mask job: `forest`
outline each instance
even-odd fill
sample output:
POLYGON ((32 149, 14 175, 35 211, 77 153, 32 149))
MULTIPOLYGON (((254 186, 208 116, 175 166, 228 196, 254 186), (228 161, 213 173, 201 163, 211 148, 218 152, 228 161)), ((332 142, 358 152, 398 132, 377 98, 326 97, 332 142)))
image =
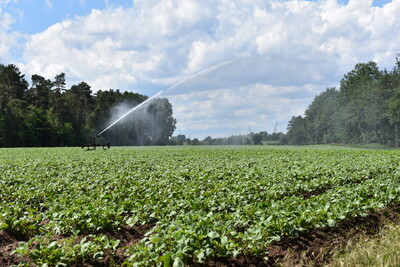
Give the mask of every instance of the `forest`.
MULTIPOLYGON (((111 89, 104 91, 100 90, 93 94, 90 85, 85 82, 66 88, 65 74, 61 73, 55 76, 53 81, 36 74, 31 76, 31 87, 17 66, 0 64, 0 147, 30 147, 53 146, 77 146, 83 142, 90 142, 94 136, 110 124, 110 119, 119 114, 122 103, 125 110, 130 109, 147 99, 147 96, 135 93, 111 89)), ((166 145, 175 129, 176 121, 173 117, 171 103, 165 98, 157 98, 139 112, 133 119, 129 117, 129 123, 120 123, 105 133, 103 138, 115 145, 166 145)))
POLYGON ((392 70, 380 70, 375 62, 359 63, 341 79, 339 89, 329 88, 315 97, 303 116, 292 117, 288 124, 286 138, 289 143, 295 145, 340 143, 347 144, 363 144, 376 143, 396 147, 400 146, 400 54, 398 54, 395 65, 392 70))

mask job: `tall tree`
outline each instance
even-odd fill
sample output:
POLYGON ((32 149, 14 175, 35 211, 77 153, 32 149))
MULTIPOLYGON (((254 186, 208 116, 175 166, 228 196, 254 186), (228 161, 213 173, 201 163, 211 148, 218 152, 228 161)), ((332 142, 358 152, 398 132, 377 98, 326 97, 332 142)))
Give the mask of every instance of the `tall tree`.
POLYGON ((46 79, 40 75, 34 74, 31 79, 32 80, 32 84, 31 88, 27 91, 26 96, 28 103, 44 110, 48 110, 50 105, 50 99, 52 92, 51 92, 53 84, 50 80, 46 79))
POLYGON ((371 103, 375 98, 370 96, 374 95, 374 88, 382 74, 377 66, 376 62, 369 62, 367 63, 358 63, 353 70, 346 74, 340 83, 341 104, 346 107, 347 118, 346 120, 345 135, 350 142, 361 142, 366 141, 364 137, 372 126, 368 124, 367 118, 369 109, 372 109, 377 103, 371 103))
POLYGON ((70 111, 70 122, 72 123, 77 140, 75 141, 79 142, 86 138, 90 130, 87 126, 87 119, 89 116, 93 107, 93 103, 91 87, 86 82, 82 82, 77 85, 73 85, 70 89, 65 91, 65 98, 68 104, 70 111))
POLYGON ((52 146, 56 144, 54 139, 55 135, 54 136, 53 130, 47 118, 46 113, 42 108, 31 105, 29 105, 26 111, 25 119, 24 123, 26 127, 27 136, 25 138, 25 146, 36 146, 34 147, 43 146, 52 146))
POLYGON ((399 53, 396 59, 396 64, 392 72, 385 74, 386 79, 384 81, 384 85, 387 90, 386 98, 388 108, 387 109, 386 117, 389 123, 388 139, 391 145, 400 146, 400 55, 399 53))
POLYGON ((25 117, 27 113, 27 106, 24 100, 16 99, 12 99, 7 105, 5 109, 5 127, 2 131, 3 138, 4 142, 4 146, 8 147, 27 146, 28 142, 29 134, 25 122, 25 117))
POLYGON ((53 83, 53 90, 54 94, 53 95, 54 101, 53 105, 55 110, 57 121, 56 120, 57 130, 57 139, 58 144, 62 144, 62 137, 63 133, 62 129, 63 121, 64 102, 62 96, 62 95, 65 90, 65 84, 66 86, 65 77, 65 73, 61 73, 55 76, 55 80, 53 83))
POLYGON ((18 67, 12 64, 5 66, 0 64, 0 109, 5 109, 5 108, 9 102, 15 99, 23 100, 24 94, 28 87, 28 82, 24 79, 24 75, 20 71, 18 67))
POLYGON ((287 130, 288 128, 287 136, 290 143, 290 144, 297 145, 302 145, 309 144, 310 142, 310 133, 308 128, 306 119, 299 116, 295 117, 293 116, 289 122, 288 125, 287 130))
POLYGON ((18 67, 12 64, 7 66, 0 64, 0 140, 2 145, 9 146, 17 146, 23 138, 18 137, 21 136, 24 129, 22 124, 18 125, 20 121, 22 113, 20 110, 24 104, 23 102, 24 94, 28 87, 28 84, 18 67))
POLYGON ((314 99, 308 108, 305 112, 305 116, 307 121, 310 139, 311 143, 315 144, 335 142, 336 138, 335 127, 339 127, 334 123, 336 122, 335 113, 339 107, 338 102, 338 91, 334 88, 329 88, 314 98, 314 99))

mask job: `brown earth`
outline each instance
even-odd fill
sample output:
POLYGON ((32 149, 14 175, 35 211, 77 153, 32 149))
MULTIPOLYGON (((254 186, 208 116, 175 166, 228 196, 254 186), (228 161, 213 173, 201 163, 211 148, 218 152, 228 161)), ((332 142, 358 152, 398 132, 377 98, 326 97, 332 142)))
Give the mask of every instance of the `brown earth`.
POLYGON ((17 247, 19 242, 25 241, 29 241, 26 237, 16 234, 14 234, 8 231, 0 231, 0 265, 1 267, 6 266, 16 265, 27 259, 22 258, 17 256, 16 254, 10 255, 16 248, 17 247))

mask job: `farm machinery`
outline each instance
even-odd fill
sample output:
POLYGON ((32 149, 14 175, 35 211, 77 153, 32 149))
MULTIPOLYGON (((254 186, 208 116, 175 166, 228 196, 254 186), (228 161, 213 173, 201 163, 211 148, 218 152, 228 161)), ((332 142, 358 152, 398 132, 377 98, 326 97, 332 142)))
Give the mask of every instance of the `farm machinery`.
POLYGON ((100 137, 100 135, 99 134, 94 137, 93 138, 93 142, 90 144, 81 143, 81 145, 82 149, 86 148, 86 151, 95 150, 96 150, 96 147, 101 147, 104 149, 102 150, 110 149, 110 142, 101 144, 97 142, 96 143, 96 139, 100 137))

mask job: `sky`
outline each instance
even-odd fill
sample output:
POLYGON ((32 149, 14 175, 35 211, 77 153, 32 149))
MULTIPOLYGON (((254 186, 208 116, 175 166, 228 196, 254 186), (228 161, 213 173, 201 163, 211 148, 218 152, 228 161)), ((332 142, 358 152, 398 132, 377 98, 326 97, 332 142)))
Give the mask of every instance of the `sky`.
POLYGON ((218 0, 62 0, 0 0, 0 64, 16 64, 29 82, 31 75, 36 74, 52 79, 61 72, 66 73, 67 87, 85 80, 91 87, 94 94, 98 90, 118 89, 140 93, 150 97, 162 91, 160 96, 168 98, 173 106, 174 117, 178 120, 176 134, 184 134, 189 138, 222 137, 264 131, 272 133, 276 124, 278 131, 286 132, 287 124, 291 117, 302 115, 316 95, 331 87, 338 87, 342 76, 351 71, 357 63, 375 61, 381 69, 392 69, 400 52, 400 0, 218 0))

